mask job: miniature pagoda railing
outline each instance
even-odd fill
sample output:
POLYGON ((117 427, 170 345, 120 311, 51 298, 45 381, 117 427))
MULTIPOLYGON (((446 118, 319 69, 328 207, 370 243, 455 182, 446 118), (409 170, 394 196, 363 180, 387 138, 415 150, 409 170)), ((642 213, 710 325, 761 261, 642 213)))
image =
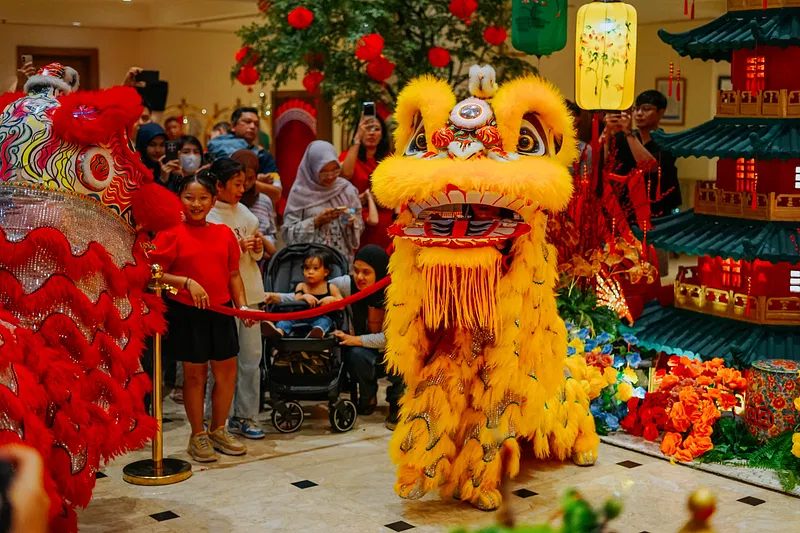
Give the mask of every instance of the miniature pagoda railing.
POLYGON ((765 90, 756 92, 732 90, 731 91, 719 90, 717 100, 717 117, 760 117, 775 118, 800 117, 800 90, 792 90, 782 89, 780 90, 765 90))
MULTIPOLYGON (((728 10, 732 11, 741 10, 748 10, 763 9, 763 0, 727 0, 728 10)), ((767 0, 767 7, 779 7, 800 6, 800 0, 767 0)))
POLYGON ((675 307, 722 317, 760 324, 783 325, 800 325, 800 297, 782 297, 750 296, 736 291, 698 285, 697 267, 679 267, 679 272, 674 287, 675 307))
POLYGON ((752 205, 752 193, 748 191, 729 191, 716 188, 714 181, 702 181, 697 183, 695 190, 694 209, 695 213, 767 221, 800 221, 800 194, 780 194, 772 192, 767 194, 757 194, 755 209, 752 205))

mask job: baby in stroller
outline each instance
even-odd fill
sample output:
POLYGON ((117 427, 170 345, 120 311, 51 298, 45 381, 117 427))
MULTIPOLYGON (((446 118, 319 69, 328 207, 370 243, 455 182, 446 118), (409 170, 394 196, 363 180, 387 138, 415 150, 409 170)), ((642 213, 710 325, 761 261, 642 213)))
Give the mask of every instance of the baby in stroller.
MULTIPOLYGON (((304 259, 303 268, 304 281, 296 286, 294 299, 305 301, 312 308, 321 305, 329 304, 342 299, 342 294, 336 286, 328 282, 327 279, 331 272, 332 258, 325 250, 317 249, 312 249, 304 259)), ((333 328, 334 322, 328 315, 323 315, 311 318, 295 320, 284 320, 277 323, 267 322, 262 326, 262 332, 269 337, 279 337, 290 336, 296 326, 312 327, 306 337, 320 339, 325 337, 333 328)))

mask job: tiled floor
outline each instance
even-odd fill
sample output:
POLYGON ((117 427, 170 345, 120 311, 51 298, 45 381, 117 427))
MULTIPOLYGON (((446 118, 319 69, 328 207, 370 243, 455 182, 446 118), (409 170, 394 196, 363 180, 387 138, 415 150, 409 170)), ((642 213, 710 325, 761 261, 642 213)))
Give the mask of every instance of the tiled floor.
MULTIPOLYGON (((319 532, 379 532, 400 531, 443 532, 458 526, 474 526, 491 523, 494 516, 458 502, 439 500, 434 494, 415 502, 402 501, 393 493, 394 471, 387 454, 388 431, 383 427, 383 413, 361 418, 353 431, 343 434, 331 434, 325 405, 308 404, 306 422, 299 432, 288 435, 278 434, 268 421, 269 412, 261 415, 269 436, 263 441, 248 441, 251 453, 242 458, 226 458, 210 468, 194 465, 194 477, 180 484, 162 487, 131 486, 122 480, 122 467, 131 461, 149 456, 146 451, 130 454, 111 463, 98 478, 92 503, 78 515, 82 533, 180 533, 319 532)), ((522 523, 541 523, 555 516, 561 495, 567 487, 577 487, 589 501, 598 503, 614 493, 624 498, 625 510, 613 529, 619 533, 676 533, 687 519, 686 502, 689 493, 701 486, 712 488, 720 504, 714 523, 718 532, 800 532, 800 500, 604 444, 597 465, 584 469, 565 463, 525 461, 517 479, 513 482, 511 499, 514 511, 522 523)), ((165 424, 165 456, 187 458, 184 450, 189 429, 181 407, 167 400, 164 410, 172 421, 165 424)))

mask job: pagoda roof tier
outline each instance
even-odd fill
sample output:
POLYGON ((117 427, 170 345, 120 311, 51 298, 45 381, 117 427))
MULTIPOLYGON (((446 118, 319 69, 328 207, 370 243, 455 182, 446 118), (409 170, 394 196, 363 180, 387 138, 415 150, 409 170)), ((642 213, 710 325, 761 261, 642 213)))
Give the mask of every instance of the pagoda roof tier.
POLYGON ((620 328, 622 332, 631 333, 638 338, 640 347, 672 355, 698 357, 707 360, 718 357, 725 359, 728 364, 749 365, 760 359, 781 359, 800 360, 800 329, 795 326, 768 326, 737 321, 672 307, 663 307, 655 300, 646 305, 643 313, 633 326, 620 328))
POLYGON ((659 248, 689 255, 719 257, 750 261, 759 259, 773 263, 786 262, 793 264, 800 263, 800 230, 797 222, 780 222, 740 219, 729 217, 696 214, 692 209, 672 216, 659 218, 653 221, 653 229, 646 234, 647 243, 659 248))
POLYGON ((704 25, 685 32, 673 34, 661 29, 659 33, 660 38, 680 55, 698 59, 720 61, 731 61, 733 50, 746 49, 753 49, 757 46, 777 46, 783 48, 800 45, 800 8, 780 8, 776 9, 757 9, 742 11, 731 11, 704 25))
POLYGON ((655 131, 651 134, 661 148, 669 151, 677 157, 719 157, 724 159, 743 158, 757 158, 761 160, 779 159, 783 161, 800 158, 800 119, 756 118, 717 118, 690 129, 670 134, 660 131, 655 131))

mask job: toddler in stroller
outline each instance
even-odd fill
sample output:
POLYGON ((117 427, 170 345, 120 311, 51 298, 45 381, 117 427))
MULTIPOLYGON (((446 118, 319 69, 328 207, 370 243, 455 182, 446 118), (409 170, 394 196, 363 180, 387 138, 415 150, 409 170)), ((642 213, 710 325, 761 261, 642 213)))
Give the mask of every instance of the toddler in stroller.
MULTIPOLYGON (((331 255, 324 250, 318 249, 312 249, 306 256, 303 263, 303 273, 304 281, 298 284, 295 289, 295 301, 304 301, 312 308, 334 302, 342 299, 342 295, 337 287, 327 281, 331 273, 332 261, 331 255)), ((262 331, 268 337, 282 337, 293 334, 295 326, 310 326, 311 330, 307 333, 307 338, 323 338, 330 332, 334 324, 332 318, 326 315, 305 319, 280 321, 276 324, 265 322, 262 331)))
MULTIPOLYGON (((334 431, 347 431, 354 426, 357 415, 355 404, 349 399, 340 399, 341 383, 345 373, 341 349, 336 338, 326 333, 345 326, 345 312, 335 311, 325 315, 297 321, 279 321, 275 324, 262 322, 262 334, 264 343, 265 387, 269 391, 273 406, 272 423, 279 432, 287 433, 299 430, 305 416, 299 400, 327 400, 329 404, 329 418, 334 431)), ((327 280, 346 275, 350 269, 347 260, 341 253, 321 244, 309 243, 289 246, 279 251, 271 260, 266 270, 264 280, 269 302, 274 302, 269 311, 275 313, 281 313, 304 310, 341 299, 341 291, 327 280), (285 298, 270 298, 281 293, 285 298)))

